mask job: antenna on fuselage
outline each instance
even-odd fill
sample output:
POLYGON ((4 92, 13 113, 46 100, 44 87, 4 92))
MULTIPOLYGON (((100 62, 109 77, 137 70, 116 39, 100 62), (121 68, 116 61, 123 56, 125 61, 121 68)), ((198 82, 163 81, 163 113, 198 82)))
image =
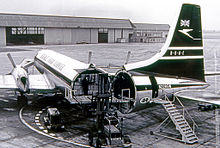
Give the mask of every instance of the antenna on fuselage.
POLYGON ((130 60, 131 51, 128 51, 126 60, 125 64, 128 64, 129 58, 130 60))
POLYGON ((7 55, 13 67, 16 68, 16 65, 10 53, 7 54, 7 55))
POLYGON ((88 64, 92 63, 91 62, 92 55, 92 51, 89 51, 88 60, 88 64))

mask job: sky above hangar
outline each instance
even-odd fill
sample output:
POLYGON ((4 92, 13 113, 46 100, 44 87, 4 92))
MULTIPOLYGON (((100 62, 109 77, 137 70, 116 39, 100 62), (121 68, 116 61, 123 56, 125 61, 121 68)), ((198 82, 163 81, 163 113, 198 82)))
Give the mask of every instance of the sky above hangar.
POLYGON ((91 17, 114 18, 129 19, 133 22, 154 23, 167 24, 171 25, 174 19, 180 8, 179 7, 182 2, 195 3, 201 5, 202 9, 202 14, 203 30, 220 30, 220 12, 220 0, 157 0, 0 0, 1 3, 0 8, 0 13, 38 14, 49 15, 59 15, 91 17))

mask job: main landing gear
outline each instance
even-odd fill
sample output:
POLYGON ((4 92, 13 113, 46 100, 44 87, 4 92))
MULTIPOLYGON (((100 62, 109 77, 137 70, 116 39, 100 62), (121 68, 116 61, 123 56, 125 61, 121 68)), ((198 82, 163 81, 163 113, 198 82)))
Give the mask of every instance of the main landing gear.
POLYGON ((17 103, 19 107, 22 107, 28 104, 28 100, 26 96, 22 94, 18 96, 17 97, 17 103))

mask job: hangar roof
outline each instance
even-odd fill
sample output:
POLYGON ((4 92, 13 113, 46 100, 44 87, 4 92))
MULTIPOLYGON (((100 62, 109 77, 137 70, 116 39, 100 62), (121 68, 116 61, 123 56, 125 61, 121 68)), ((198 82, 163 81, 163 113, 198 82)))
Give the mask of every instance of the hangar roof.
POLYGON ((17 27, 21 26, 30 27, 47 27, 66 28, 114 28, 133 29, 133 25, 129 19, 116 19, 102 18, 82 17, 61 16, 39 15, 16 14, 4 14, 0 13, 0 26, 12 26, 17 27))
POLYGON ((133 29, 138 30, 155 30, 168 31, 170 26, 167 24, 155 24, 141 23, 134 23, 132 24, 136 27, 133 29))

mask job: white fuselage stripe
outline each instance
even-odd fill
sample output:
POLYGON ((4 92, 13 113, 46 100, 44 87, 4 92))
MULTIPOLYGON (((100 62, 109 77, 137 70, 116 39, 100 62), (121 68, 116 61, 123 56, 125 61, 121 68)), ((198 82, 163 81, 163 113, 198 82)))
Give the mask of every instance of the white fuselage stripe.
POLYGON ((203 56, 167 56, 165 57, 161 57, 160 60, 178 60, 187 59, 185 60, 190 59, 202 59, 205 57, 203 56))
POLYGON ((203 47, 168 47, 168 50, 188 50, 186 49, 193 50, 203 50, 203 47))

